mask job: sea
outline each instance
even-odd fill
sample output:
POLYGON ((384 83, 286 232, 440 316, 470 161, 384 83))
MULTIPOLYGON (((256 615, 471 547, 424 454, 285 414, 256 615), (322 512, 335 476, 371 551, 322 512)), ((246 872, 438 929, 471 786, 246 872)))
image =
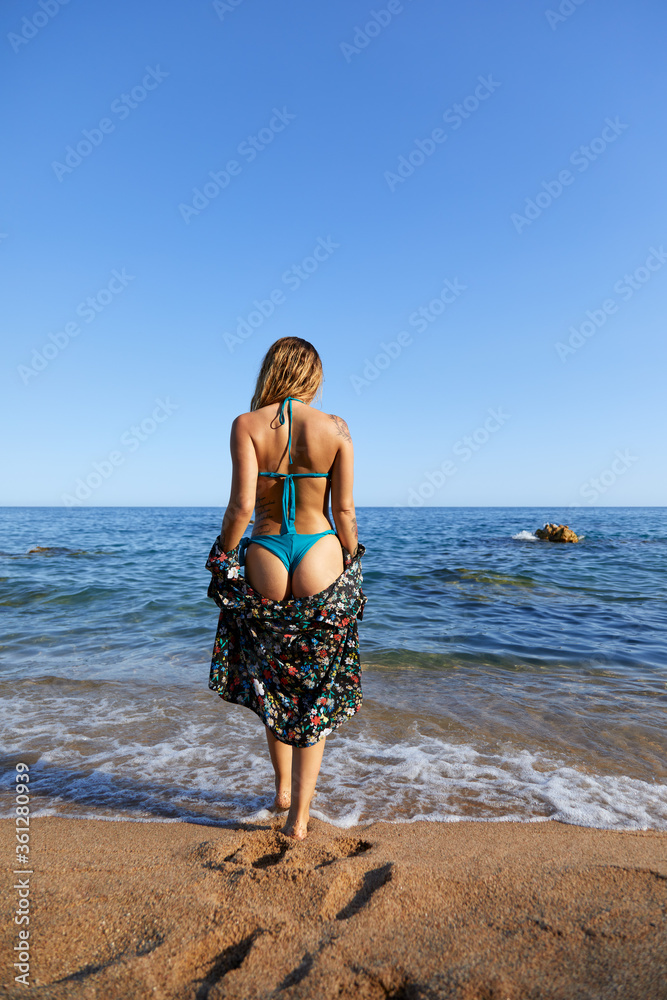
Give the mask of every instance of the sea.
MULTIPOLYGON (((311 815, 343 828, 380 821, 549 821, 616 830, 667 830, 667 508, 365 507, 357 510, 367 605, 359 626, 363 696, 362 709, 328 738, 311 815), (581 538, 578 544, 545 543, 534 534, 547 521, 569 524, 581 538)), ((221 525, 223 509, 199 507, 0 507, 0 706, 1 816, 14 816, 13 786, 17 763, 29 766, 31 813, 103 820, 182 821, 221 825, 268 820, 274 782, 262 723, 249 709, 226 703, 207 685, 219 609, 207 595, 206 557, 221 525)))

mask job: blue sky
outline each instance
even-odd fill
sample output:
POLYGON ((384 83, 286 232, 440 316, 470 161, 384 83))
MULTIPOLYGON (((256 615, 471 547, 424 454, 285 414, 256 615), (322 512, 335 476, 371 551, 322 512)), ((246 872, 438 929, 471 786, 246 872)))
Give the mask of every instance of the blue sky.
POLYGON ((322 407, 347 418, 356 446, 356 498, 358 505, 663 505, 665 498, 664 397, 667 254, 664 6, 656 0, 488 0, 458 4, 415 1, 274 4, 268 1, 84 4, 77 0, 5 0, 1 16, 6 101, 0 248, 2 271, 3 504, 225 505, 230 481, 229 424, 249 403, 259 362, 269 344, 282 335, 300 335, 316 344, 326 369, 322 407))

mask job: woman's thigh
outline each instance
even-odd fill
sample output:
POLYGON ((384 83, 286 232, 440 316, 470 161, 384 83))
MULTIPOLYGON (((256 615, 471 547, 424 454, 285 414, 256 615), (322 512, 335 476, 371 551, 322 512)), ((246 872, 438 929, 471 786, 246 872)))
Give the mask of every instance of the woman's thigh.
POLYGON ((292 576, 292 593, 294 597, 304 597, 316 594, 323 590, 336 580, 343 571, 343 559, 341 543, 335 535, 326 535, 320 539, 308 550, 296 568, 292 576))
POLYGON ((291 592, 288 573, 281 560, 274 554, 259 544, 252 544, 247 547, 245 562, 245 577, 248 584, 257 592, 271 600, 281 601, 290 596, 291 592))

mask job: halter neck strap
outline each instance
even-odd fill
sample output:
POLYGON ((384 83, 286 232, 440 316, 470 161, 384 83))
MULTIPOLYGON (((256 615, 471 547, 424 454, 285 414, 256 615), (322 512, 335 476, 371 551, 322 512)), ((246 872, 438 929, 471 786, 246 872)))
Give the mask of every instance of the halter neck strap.
POLYGON ((288 417, 289 421, 288 440, 288 461, 290 465, 292 463, 291 448, 292 413, 292 401, 305 402, 295 397, 287 396, 281 403, 278 415, 278 421, 280 425, 283 425, 285 421, 284 411, 285 403, 288 403, 288 417))

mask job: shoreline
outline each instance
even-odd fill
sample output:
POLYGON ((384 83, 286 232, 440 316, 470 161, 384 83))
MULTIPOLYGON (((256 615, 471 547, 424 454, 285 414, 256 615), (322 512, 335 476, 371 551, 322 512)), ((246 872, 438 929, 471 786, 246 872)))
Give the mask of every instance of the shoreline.
MULTIPOLYGON (((485 817, 454 815, 446 819, 441 816, 410 819, 378 819, 349 824, 328 819, 324 819, 311 809, 311 821, 332 829, 333 834, 345 835, 349 831, 360 833, 372 826, 410 826, 423 823, 428 826, 450 826, 460 824, 502 825, 513 824, 518 827, 555 823, 565 827, 602 832, 628 834, 654 833, 667 837, 667 830, 659 827, 602 827, 572 822, 553 816, 536 816, 522 819, 499 817, 485 817)), ((115 824, 168 826, 181 824, 204 829, 261 829, 269 825, 277 815, 266 807, 263 811, 265 816, 254 814, 243 817, 224 819, 209 817, 160 817, 153 815, 149 817, 116 816, 91 813, 84 815, 52 814, 31 816, 31 824, 48 820, 55 820, 76 823, 98 822, 115 824)), ((0 823, 14 822, 10 817, 0 816, 0 823)))
MULTIPOLYGON (((98 823, 53 816, 32 818, 30 826, 30 929, 31 933, 30 988, 37 998, 91 997, 169 1000, 180 998, 319 998, 441 997, 456 1000, 534 1000, 613 997, 660 1000, 667 992, 667 832, 602 830, 549 820, 534 822, 487 820, 380 822, 342 829, 311 817, 308 839, 295 843, 279 833, 283 818, 221 826, 180 821, 120 820, 98 823)), ((2 934, 3 955, 11 955, 20 929, 13 923, 16 891, 7 893, 2 934)), ((25 986, 13 982, 8 960, 4 961, 3 995, 25 996, 25 986)), ((14 844, 14 820, 2 820, 4 844, 14 844)))

